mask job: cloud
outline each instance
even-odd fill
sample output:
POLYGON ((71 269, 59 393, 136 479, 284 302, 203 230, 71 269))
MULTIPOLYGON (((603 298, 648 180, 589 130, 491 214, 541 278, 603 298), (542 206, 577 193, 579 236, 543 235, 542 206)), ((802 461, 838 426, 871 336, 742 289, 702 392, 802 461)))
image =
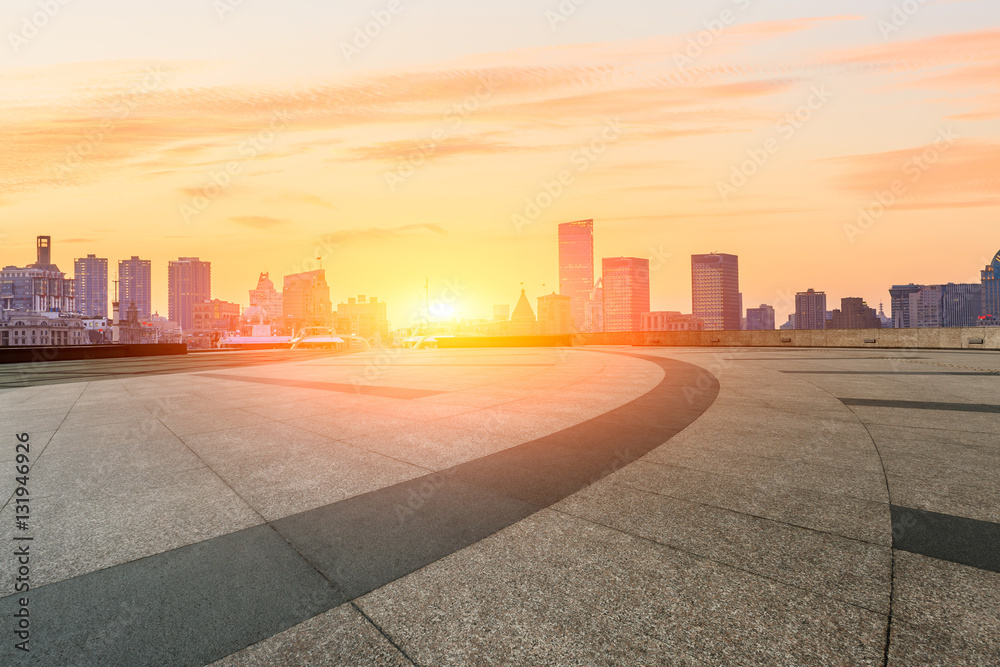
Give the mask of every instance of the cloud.
POLYGON ((447 231, 442 226, 435 224, 412 224, 391 228, 362 228, 337 231, 323 236, 320 240, 326 247, 330 247, 355 242, 380 241, 403 238, 419 232, 428 232, 438 235, 446 235, 447 231))
POLYGON ((871 198, 895 188, 902 193, 893 208, 913 210, 988 205, 1000 205, 1000 143, 982 140, 960 139, 951 144, 929 144, 910 149, 835 158, 826 161, 842 169, 835 183, 843 192, 860 197, 871 198))
POLYGON ((267 230, 286 225, 288 221, 267 216, 253 215, 251 216, 236 216, 230 217, 231 221, 239 225, 254 229, 267 230))

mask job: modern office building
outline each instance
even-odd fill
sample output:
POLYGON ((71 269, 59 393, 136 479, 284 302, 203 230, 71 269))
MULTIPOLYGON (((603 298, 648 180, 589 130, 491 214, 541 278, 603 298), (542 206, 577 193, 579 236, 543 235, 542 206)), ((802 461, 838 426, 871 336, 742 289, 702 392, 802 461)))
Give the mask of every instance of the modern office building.
POLYGON ((739 282, 738 255, 713 253, 709 254, 692 255, 692 314, 704 322, 706 330, 740 330, 742 323, 742 309, 739 282))
POLYGON ((336 329, 338 333, 351 333, 366 339, 371 343, 387 343, 391 341, 389 337, 389 322, 387 318, 387 303, 374 297, 369 298, 364 295, 360 295, 356 298, 348 298, 347 303, 339 303, 337 307, 336 322, 336 329))
POLYGON ((583 330, 586 318, 585 312, 586 304, 594 283, 593 219, 560 224, 558 228, 559 260, 559 294, 570 297, 571 311, 574 327, 578 330, 583 330))
POLYGON ((38 236, 36 240, 36 262, 23 267, 8 266, 0 270, 0 310, 16 310, 27 313, 57 312, 68 313, 78 313, 75 279, 67 278, 51 260, 51 236, 38 236))
POLYGON ((572 316, 572 299, 568 296, 554 293, 537 298, 537 311, 538 333, 545 335, 551 335, 573 333, 576 329, 572 316))
POLYGON ((891 314, 893 322, 893 328, 911 328, 910 315, 909 295, 920 291, 924 286, 911 283, 907 285, 894 285, 889 289, 891 300, 891 314))
POLYGON ((981 273, 982 296, 981 317, 981 323, 987 325, 1000 325, 1000 252, 998 252, 990 264, 981 273))
POLYGON ((649 260, 644 258, 618 257, 602 259, 603 309, 603 330, 607 332, 642 331, 642 314, 650 312, 649 260))
POLYGON ((183 331, 192 331, 194 327, 194 306, 211 300, 211 264, 196 257, 182 257, 177 260, 168 262, 168 320, 177 322, 183 331))
POLYGON ((642 314, 642 321, 641 330, 645 332, 690 331, 700 331, 704 329, 704 322, 691 314, 684 314, 678 311, 654 311, 642 314))
POLYGON ((959 284, 949 283, 942 286, 942 327, 978 327, 983 311, 983 285, 979 283, 973 283, 959 284))
POLYGON ((83 317, 88 318, 100 318, 107 317, 108 311, 108 258, 98 258, 93 253, 84 258, 77 258, 74 262, 74 276, 76 283, 77 304, 83 317))
POLYGON ((801 330, 820 330, 826 328, 826 292, 816 292, 813 288, 803 292, 797 293, 795 297, 795 328, 801 330))
POLYGON ((296 331, 304 327, 324 327, 333 325, 332 306, 329 287, 325 275, 325 270, 318 270, 284 276, 282 300, 284 325, 296 331))
POLYGON ((746 310, 746 330, 758 331, 761 330, 775 330, 775 311, 772 305, 762 304, 757 308, 751 308, 746 310))
POLYGON ((134 302, 140 321, 148 321, 152 316, 152 300, 151 261, 141 259, 136 255, 127 260, 120 260, 118 264, 118 297, 123 311, 128 309, 134 302))
POLYGON ((943 290, 941 285, 929 285, 923 287, 919 290, 908 295, 909 308, 908 319, 911 328, 935 328, 943 326, 943 290))
POLYGON ((832 329, 882 329, 882 322, 874 308, 870 308, 861 297, 848 297, 841 300, 841 309, 833 309, 831 318, 826 327, 832 329))

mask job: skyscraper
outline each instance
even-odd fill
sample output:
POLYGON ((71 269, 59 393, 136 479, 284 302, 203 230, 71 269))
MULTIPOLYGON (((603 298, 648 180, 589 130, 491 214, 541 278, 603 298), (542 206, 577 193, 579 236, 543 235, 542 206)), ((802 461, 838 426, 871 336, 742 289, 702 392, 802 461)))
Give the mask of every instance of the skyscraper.
POLYGON ((616 258, 604 258, 602 262, 603 306, 604 332, 642 331, 642 314, 650 312, 649 271, 649 260, 642 258, 620 257, 616 258))
POLYGON ((701 319, 705 324, 705 330, 740 330, 742 322, 741 302, 738 259, 737 255, 713 253, 709 254, 692 255, 692 305, 693 315, 701 319))
POLYGON ((775 312, 772 306, 765 304, 761 304, 760 308, 755 308, 747 309, 747 330, 757 331, 758 330, 775 330, 775 312))
POLYGON ((907 285, 894 285, 889 289, 891 300, 891 313, 893 324, 893 328, 911 328, 910 316, 909 295, 922 289, 924 285, 919 285, 911 283, 907 285))
POLYGON ((978 283, 962 284, 949 283, 942 286, 942 326, 947 327, 974 327, 978 326, 983 310, 983 285, 978 283))
POLYGON ((943 323, 943 291, 941 285, 928 285, 915 292, 911 292, 908 296, 909 304, 909 323, 911 328, 934 328, 941 327, 943 323))
POLYGON ((130 305, 134 302, 140 320, 147 320, 151 318, 152 309, 151 296, 151 260, 143 260, 136 256, 132 256, 129 260, 120 260, 118 264, 119 300, 123 311, 128 309, 130 305))
POLYGON ((801 330, 820 330, 826 328, 826 292, 816 292, 813 288, 804 292, 797 293, 795 297, 795 328, 801 330))
POLYGON ((558 228, 559 238, 559 293, 570 298, 571 317, 576 330, 584 329, 586 304, 594 283, 593 219, 560 224, 558 228))
POLYGON ((92 318, 108 317, 108 260, 104 258, 97 258, 94 254, 90 254, 85 258, 76 258, 74 264, 74 277, 76 281, 77 299, 78 308, 85 317, 92 318))
POLYGON ((196 257, 182 257, 177 260, 168 262, 168 319, 178 323, 183 331, 194 330, 194 305, 211 300, 211 264, 196 257))
POLYGON ((982 316, 984 324, 1000 325, 1000 252, 998 252, 988 266, 981 273, 982 296, 982 316))

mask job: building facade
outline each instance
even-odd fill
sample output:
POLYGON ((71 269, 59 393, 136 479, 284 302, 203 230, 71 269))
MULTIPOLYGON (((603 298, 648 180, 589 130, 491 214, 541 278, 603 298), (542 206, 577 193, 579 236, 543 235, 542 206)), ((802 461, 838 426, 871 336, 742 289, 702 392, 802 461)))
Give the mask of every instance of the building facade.
POLYGON ((712 253, 710 254, 692 255, 692 314, 703 321, 706 330, 740 330, 742 326, 742 304, 739 285, 739 274, 738 255, 712 253))
POLYGON ((330 292, 323 269, 284 276, 282 300, 283 316, 285 327, 295 331, 305 327, 328 327, 333 325, 332 305, 330 297, 330 292))
POLYGON ((994 326, 1000 324, 1000 252, 998 252, 990 264, 981 273, 982 296, 981 315, 981 324, 994 326))
POLYGON ((586 318, 585 312, 586 304, 594 283, 593 219, 560 224, 558 228, 559 260, 559 294, 570 297, 573 323, 576 330, 583 330, 586 318))
POLYGON ((86 318, 103 318, 108 316, 108 260, 89 253, 86 258, 77 258, 74 262, 74 277, 76 285, 77 304, 81 314, 86 318))
MULTIPOLYGON (((277 291, 267 272, 262 272, 259 276, 256 288, 249 291, 249 302, 248 313, 252 313, 253 324, 281 324, 284 318, 282 293, 277 291)), ((252 319, 249 315, 246 319, 252 319)))
POLYGON ((240 305, 216 299, 199 303, 193 305, 193 329, 196 333, 227 332, 239 331, 240 325, 240 305))
POLYGON ((151 281, 151 261, 141 259, 136 255, 127 260, 120 260, 118 264, 118 294, 119 302, 126 311, 134 302, 140 320, 149 320, 152 314, 151 281))
POLYGON ((90 338, 82 318, 76 315, 66 315, 53 311, 42 313, 10 310, 3 312, 0 318, 0 347, 69 346, 90 344, 90 338))
POLYGON ((351 333, 366 339, 371 343, 385 344, 390 341, 389 334, 390 325, 387 316, 387 303, 374 297, 369 298, 364 295, 360 295, 356 298, 349 298, 347 303, 339 303, 337 307, 336 330, 340 333, 351 333))
POLYGON ((826 292, 816 292, 813 288, 803 292, 797 293, 795 299, 795 328, 801 330, 817 330, 826 328, 826 292))
POLYGON ((196 257, 182 257, 177 260, 168 262, 168 320, 177 322, 185 332, 194 330, 194 306, 211 300, 211 264, 196 257))
POLYGON ((746 330, 775 330, 775 312, 772 306, 766 304, 762 304, 757 308, 751 308, 746 310, 746 330))
POLYGON ((826 328, 843 330, 848 329, 882 329, 882 323, 875 309, 868 307, 867 303, 860 297, 848 297, 841 300, 841 308, 833 310, 831 319, 826 328))
POLYGON ((535 314, 529 303, 525 290, 523 288, 511 316, 508 330, 511 335, 532 335, 536 333, 537 325, 535 314))
POLYGON ((577 330, 572 315, 572 299, 568 296, 554 293, 537 298, 537 311, 538 333, 545 335, 552 335, 573 333, 577 330))
POLYGON ((959 284, 949 283, 942 286, 942 327, 977 327, 983 314, 983 285, 979 283, 973 283, 959 284))
POLYGON ((603 330, 607 332, 638 331, 642 330, 642 314, 650 312, 649 260, 644 258, 619 257, 602 259, 603 311, 603 330))
POLYGON ((909 295, 920 291, 924 286, 911 283, 907 285, 894 285, 889 289, 891 300, 891 315, 893 323, 893 328, 911 328, 910 314, 909 295))
POLYGON ((911 328, 935 328, 943 326, 943 291, 941 285, 929 285, 923 287, 919 290, 908 295, 909 307, 908 319, 911 328))
POLYGON ((78 313, 78 306, 76 295, 76 282, 73 278, 67 279, 64 272, 51 262, 51 238, 47 236, 37 236, 36 262, 25 267, 8 266, 0 270, 0 310, 17 310, 25 312, 51 312, 78 313))
POLYGON ((704 329, 704 323, 701 319, 689 314, 684 314, 678 311, 653 311, 642 314, 642 320, 641 331, 648 332, 689 331, 700 331, 704 329))

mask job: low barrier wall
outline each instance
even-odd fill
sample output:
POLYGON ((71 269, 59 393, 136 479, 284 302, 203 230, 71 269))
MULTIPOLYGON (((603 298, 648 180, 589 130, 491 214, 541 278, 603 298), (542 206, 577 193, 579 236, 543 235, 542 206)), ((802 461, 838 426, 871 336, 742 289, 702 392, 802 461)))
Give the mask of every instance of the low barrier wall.
POLYGON ((0 347, 0 364, 100 359, 173 355, 182 355, 188 352, 185 344, 120 344, 114 345, 41 346, 33 347, 0 347))
POLYGON ((644 346, 711 347, 850 348, 891 349, 973 349, 1000 350, 1000 327, 977 328, 878 329, 860 330, 802 330, 659 332, 628 332, 577 334, 573 336, 573 345, 621 345, 644 346))

